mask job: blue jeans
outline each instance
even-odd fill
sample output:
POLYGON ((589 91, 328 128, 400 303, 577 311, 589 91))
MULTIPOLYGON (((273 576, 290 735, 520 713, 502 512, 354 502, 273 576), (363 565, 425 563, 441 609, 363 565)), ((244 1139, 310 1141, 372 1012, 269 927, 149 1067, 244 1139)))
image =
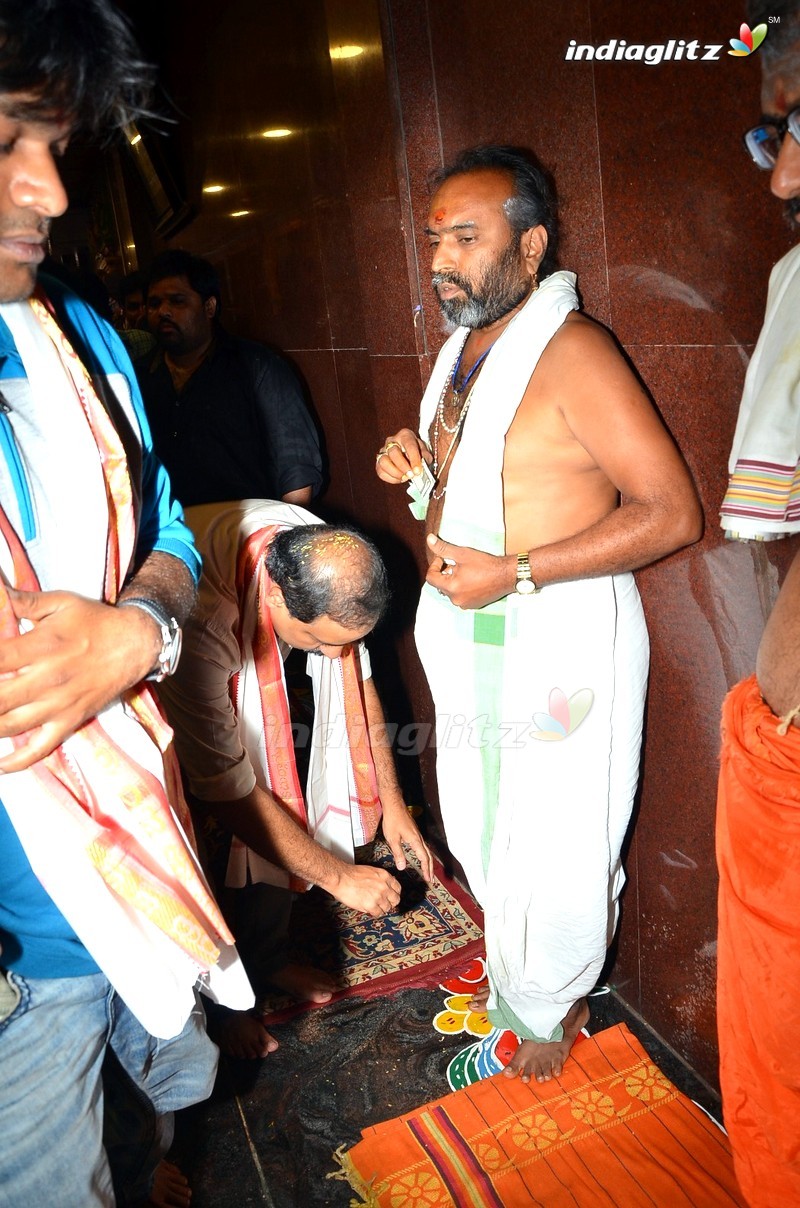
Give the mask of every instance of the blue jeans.
POLYGON ((9 972, 6 979, 21 992, 18 1006, 0 1026, 0 1208, 23 1208, 48 1203, 60 1208, 108 1207, 117 1203, 113 1187, 125 1188, 127 1203, 147 1198, 156 1166, 172 1140, 172 1112, 208 1097, 213 1087, 219 1052, 206 1035, 203 1009, 199 1001, 181 1033, 170 1041, 157 1040, 146 1033, 102 974, 64 979, 27 979, 9 972), (104 1063, 111 1061, 117 1136, 107 1152, 104 1142, 104 1063), (136 1097, 139 1122, 126 1138, 119 1106, 128 1090, 136 1097), (113 1183, 109 1153, 115 1166, 113 1183))

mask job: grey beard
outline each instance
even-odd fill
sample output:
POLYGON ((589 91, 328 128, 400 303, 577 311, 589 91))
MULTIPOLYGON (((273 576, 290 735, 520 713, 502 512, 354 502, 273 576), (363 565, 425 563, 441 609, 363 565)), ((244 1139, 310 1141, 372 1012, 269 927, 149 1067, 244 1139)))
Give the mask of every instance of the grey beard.
POLYGON ((466 296, 463 300, 452 298, 439 301, 444 316, 451 323, 473 329, 482 329, 496 322, 526 299, 532 288, 532 279, 520 277, 519 254, 519 237, 512 237, 497 260, 488 267, 480 284, 480 292, 476 291, 468 280, 456 273, 436 273, 433 277, 433 285, 448 281, 458 286, 466 296))
POLYGON ((471 329, 482 329, 497 321, 521 303, 529 294, 531 286, 531 281, 521 284, 514 294, 508 289, 499 294, 491 294, 480 296, 473 294, 464 299, 451 298, 438 300, 441 310, 448 322, 471 329))

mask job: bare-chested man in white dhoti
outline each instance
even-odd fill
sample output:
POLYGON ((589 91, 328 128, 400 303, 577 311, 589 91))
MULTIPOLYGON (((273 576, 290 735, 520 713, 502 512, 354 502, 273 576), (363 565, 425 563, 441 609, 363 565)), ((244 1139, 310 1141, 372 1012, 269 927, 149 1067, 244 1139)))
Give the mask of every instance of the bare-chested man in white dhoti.
POLYGON ((619 857, 636 789, 649 644, 632 572, 699 538, 700 506, 683 460, 608 332, 579 313, 573 273, 554 271, 556 222, 548 182, 532 158, 511 148, 490 147, 464 153, 441 177, 427 217, 434 283, 444 315, 458 328, 442 349, 423 400, 418 432, 406 427, 388 437, 377 457, 377 474, 386 482, 419 484, 423 462, 436 478, 427 502, 421 488, 414 506, 425 523, 430 564, 418 611, 416 638, 439 718, 464 718, 464 742, 439 741, 437 775, 447 840, 484 909, 489 983, 488 1017, 524 1038, 506 1073, 542 1081, 560 1073, 575 1037, 588 1018, 586 995, 595 983, 616 924, 616 903, 624 880, 619 857))

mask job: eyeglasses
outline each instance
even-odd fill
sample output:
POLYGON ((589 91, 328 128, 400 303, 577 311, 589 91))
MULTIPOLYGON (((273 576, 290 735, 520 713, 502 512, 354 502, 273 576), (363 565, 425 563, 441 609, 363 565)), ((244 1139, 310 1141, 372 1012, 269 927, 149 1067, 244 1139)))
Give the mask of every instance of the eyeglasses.
POLYGON ((771 171, 775 167, 787 130, 800 145, 800 106, 793 109, 785 118, 762 123, 747 131, 744 136, 745 147, 759 169, 771 171))

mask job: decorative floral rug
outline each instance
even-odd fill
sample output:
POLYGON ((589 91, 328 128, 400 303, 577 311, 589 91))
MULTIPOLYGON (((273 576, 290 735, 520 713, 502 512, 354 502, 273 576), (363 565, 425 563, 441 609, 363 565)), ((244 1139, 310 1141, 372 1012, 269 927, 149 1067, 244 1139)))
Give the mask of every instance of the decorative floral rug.
POLYGON ((729 1143, 723 1131, 664 1076, 624 1024, 619 1024, 585 1040, 572 1054, 561 1076, 543 1084, 496 1075, 429 1103, 415 1111, 363 1130, 362 1141, 347 1152, 336 1152, 341 1169, 328 1177, 346 1179, 361 1198, 350 1202, 356 1208, 515 1208, 533 1204, 556 1208, 744 1208, 735 1181, 729 1143))
MULTIPOLYGON (((436 860, 433 885, 427 886, 415 866, 401 872, 394 870, 389 848, 383 842, 376 847, 373 862, 389 868, 401 883, 403 891, 398 911, 377 920, 343 906, 321 890, 314 889, 298 897, 292 911, 289 960, 315 966, 333 975, 340 987, 333 999, 354 996, 368 998, 392 994, 402 989, 435 987, 453 971, 469 965, 483 950, 482 914, 476 903, 446 875, 441 864, 436 860)), ((277 1023, 312 1005, 295 1002, 284 995, 274 995, 259 1003, 269 1022, 277 1023)))

